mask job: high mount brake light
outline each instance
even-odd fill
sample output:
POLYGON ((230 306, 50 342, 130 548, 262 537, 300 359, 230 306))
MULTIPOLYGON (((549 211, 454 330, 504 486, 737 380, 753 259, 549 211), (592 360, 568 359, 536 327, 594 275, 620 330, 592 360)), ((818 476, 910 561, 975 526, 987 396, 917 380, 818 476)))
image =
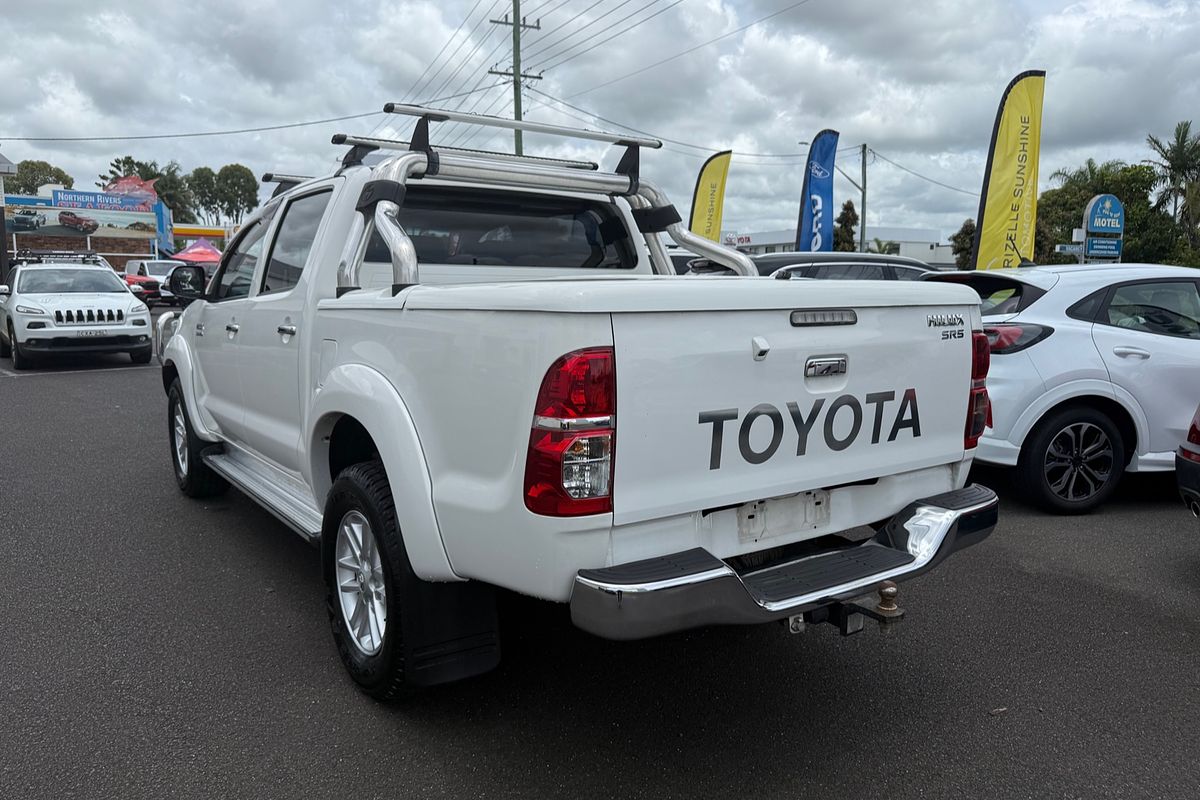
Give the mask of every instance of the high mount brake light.
POLYGON ((612 512, 612 469, 615 444, 615 368, 613 348, 603 347, 578 350, 560 357, 546 372, 537 397, 526 462, 524 493, 526 507, 534 513, 551 516, 574 516, 612 512))
POLYGON ((1053 333, 1052 327, 1027 323, 998 323, 988 326, 984 330, 993 354, 1007 354, 1021 351, 1043 340, 1053 333))
POLYGON ((991 424, 990 403, 986 387, 986 379, 990 365, 990 348, 988 335, 981 331, 972 331, 972 358, 971 379, 964 436, 964 449, 970 450, 976 447, 985 427, 991 424))

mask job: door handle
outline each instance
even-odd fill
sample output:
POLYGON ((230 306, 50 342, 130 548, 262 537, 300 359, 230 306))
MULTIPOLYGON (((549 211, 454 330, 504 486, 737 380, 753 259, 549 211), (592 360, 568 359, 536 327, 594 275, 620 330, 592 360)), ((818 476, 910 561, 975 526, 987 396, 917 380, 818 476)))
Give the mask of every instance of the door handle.
POLYGON ((225 330, 232 334, 236 334, 240 330, 240 326, 236 323, 231 323, 225 324, 225 330))
POLYGON ((195 334, 198 336, 205 336, 206 327, 204 323, 197 323, 195 327, 195 334))
POLYGON ((297 327, 294 325, 282 324, 277 327, 277 332, 282 335, 289 336, 294 336, 297 332, 297 327))
POLYGON ((1149 351, 1138 347, 1118 346, 1113 348, 1114 355, 1125 358, 1130 357, 1134 357, 1144 359, 1149 359, 1151 355, 1149 351))

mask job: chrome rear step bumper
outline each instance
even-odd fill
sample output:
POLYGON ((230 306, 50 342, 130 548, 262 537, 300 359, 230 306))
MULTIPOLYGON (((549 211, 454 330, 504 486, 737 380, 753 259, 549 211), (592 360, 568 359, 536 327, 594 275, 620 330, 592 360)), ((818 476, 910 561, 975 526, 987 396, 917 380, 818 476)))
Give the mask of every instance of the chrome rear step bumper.
POLYGON ((913 502, 895 516, 868 542, 742 573, 702 548, 602 569, 582 570, 577 574, 570 602, 572 621, 580 628, 605 638, 625 640, 643 638, 706 625, 759 623, 784 618, 873 592, 885 581, 903 581, 931 569, 951 553, 981 541, 992 532, 998 517, 998 500, 992 489, 974 485, 913 502))

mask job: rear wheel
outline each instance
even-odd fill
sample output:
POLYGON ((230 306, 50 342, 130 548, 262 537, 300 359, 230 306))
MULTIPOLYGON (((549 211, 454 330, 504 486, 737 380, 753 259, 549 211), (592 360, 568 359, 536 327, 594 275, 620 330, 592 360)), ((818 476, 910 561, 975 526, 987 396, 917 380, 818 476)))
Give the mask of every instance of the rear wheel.
POLYGON ((1119 429, 1106 414, 1092 407, 1065 408, 1041 421, 1023 445, 1018 466, 1018 481, 1030 499, 1047 510, 1059 514, 1078 514, 1090 512, 1102 504, 1114 491, 1124 471, 1125 447, 1119 429))
POLYGON ((0 337, 0 358, 11 358, 11 348, 12 334, 6 329, 4 336, 0 337))
POLYGON ((168 432, 175 475, 180 490, 190 497, 199 498, 220 494, 227 490, 229 484, 202 460, 202 451, 213 445, 198 438, 193 431, 183 398, 182 388, 178 378, 171 385, 168 395, 168 432))
POLYGON ((413 573, 401 540, 394 504, 384 468, 378 460, 351 465, 342 471, 330 490, 324 513, 325 525, 321 536, 333 546, 325 548, 328 611, 335 643, 346 669, 364 692, 380 700, 396 699, 412 691, 405 665, 400 601, 404 583, 418 580, 413 573))

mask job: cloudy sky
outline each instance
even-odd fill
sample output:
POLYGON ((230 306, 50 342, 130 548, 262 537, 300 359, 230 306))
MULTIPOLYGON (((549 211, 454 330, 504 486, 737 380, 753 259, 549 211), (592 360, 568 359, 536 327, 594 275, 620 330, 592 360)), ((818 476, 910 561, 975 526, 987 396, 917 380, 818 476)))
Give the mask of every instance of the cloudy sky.
MULTIPOLYGON (((529 83, 524 102, 527 119, 613 129, 619 122, 675 141, 643 158, 643 167, 686 213, 696 169, 712 149, 734 148, 723 228, 747 232, 794 226, 800 183, 800 144, 825 127, 838 129, 846 149, 863 142, 893 162, 962 191, 943 188, 873 156, 868 166, 868 223, 933 228, 945 237, 975 211, 996 104, 1010 77, 1027 68, 1047 69, 1041 172, 1042 189, 1055 169, 1094 159, 1144 160, 1147 132, 1168 136, 1176 121, 1200 116, 1200 0, 1101 0, 927 0, 920 2, 889 0, 785 0, 523 0, 522 12, 542 28, 524 33, 524 70, 545 76, 529 83), (736 29, 783 11, 739 33, 736 29)), ((472 91, 437 104, 510 116, 512 91, 486 69, 510 66, 511 29, 487 23, 511 10, 511 0, 195 0, 191 2, 38 0, 0 16, 0 150, 13 161, 38 157, 63 167, 86 189, 114 155, 179 162, 185 170, 240 161, 257 173, 271 170, 311 174, 330 169, 339 153, 328 141, 334 132, 406 135, 410 121, 376 113, 386 101, 427 101, 472 91), (275 125, 367 113, 361 119, 249 134, 159 140, 62 142, 15 140, 7 137, 99 137, 211 131, 275 125)), ((586 155, 612 167, 615 155, 598 147, 565 147, 550 136, 526 136, 526 152, 586 155)), ((511 135, 482 133, 466 141, 473 147, 510 147, 511 135)), ((470 131, 447 125, 434 139, 459 144, 470 131)), ((834 200, 857 199, 857 191, 839 177, 834 200)), ((857 154, 847 149, 838 163, 857 175, 857 154)))

